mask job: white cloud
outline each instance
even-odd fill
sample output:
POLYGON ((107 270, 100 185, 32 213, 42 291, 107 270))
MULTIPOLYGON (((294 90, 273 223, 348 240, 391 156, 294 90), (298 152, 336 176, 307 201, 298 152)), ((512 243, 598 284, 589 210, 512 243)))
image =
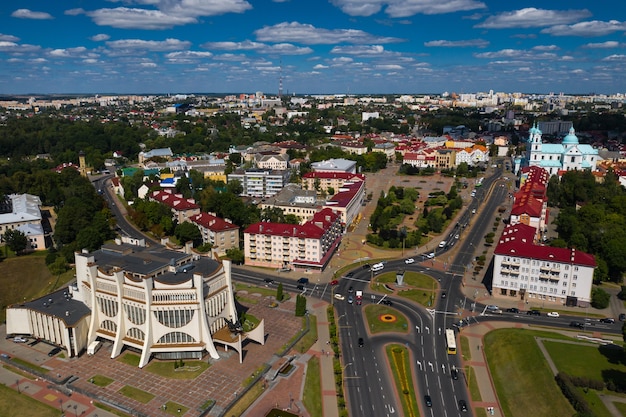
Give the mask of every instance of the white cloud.
POLYGON ((613 54, 602 59, 602 61, 625 62, 626 60, 626 55, 622 54, 613 54))
POLYGON ((344 45, 333 47, 330 53, 336 54, 340 54, 353 55, 363 57, 384 57, 395 56, 400 55, 396 52, 386 51, 382 45, 344 45))
POLYGON ((197 61, 199 59, 211 58, 214 55, 210 52, 192 51, 179 51, 169 53, 165 56, 169 62, 174 63, 189 63, 197 61))
POLYGON ((314 52, 310 47, 298 47, 289 43, 279 43, 271 45, 264 43, 246 40, 241 42, 230 42, 226 41, 220 42, 208 42, 201 45, 202 48, 213 50, 228 50, 232 51, 243 50, 253 50, 259 53, 278 53, 284 55, 304 55, 314 52))
POLYGON ((91 40, 96 42, 105 41, 111 38, 110 37, 110 36, 106 34, 98 34, 88 38, 91 40))
POLYGON ((53 19, 53 16, 48 13, 44 12, 40 12, 32 11, 28 9, 16 9, 11 15, 12 17, 25 19, 46 20, 53 19))
POLYGON ((148 68, 156 68, 157 66, 157 64, 153 62, 143 62, 139 64, 141 67, 148 68))
POLYGON ((532 51, 513 49, 503 49, 499 51, 486 52, 482 53, 475 53, 474 57, 478 58, 495 59, 504 58, 526 60, 530 59, 535 60, 554 60, 559 58, 556 54, 546 52, 537 54, 532 51))
POLYGON ((212 58, 215 60, 224 61, 229 61, 236 62, 243 61, 248 59, 250 58, 246 55, 242 54, 233 54, 228 53, 224 54, 216 55, 212 58))
POLYGON ((331 61, 331 65, 334 66, 340 66, 346 64, 352 63, 353 61, 353 59, 349 57, 336 57, 338 58, 333 58, 331 61))
POLYGON ((487 18, 484 22, 474 26, 480 28, 494 29, 511 28, 520 28, 543 27, 570 23, 591 16, 591 12, 585 9, 581 10, 549 10, 530 7, 510 12, 504 12, 487 18))
POLYGON ((400 70, 405 69, 401 66, 396 64, 377 64, 379 65, 375 65, 375 69, 380 70, 400 70))
POLYGON ((475 47, 482 48, 487 47, 490 43, 489 41, 481 39, 472 39, 470 40, 461 40, 457 41, 441 40, 437 40, 426 42, 425 41, 424 46, 429 47, 475 47))
POLYGON ((19 38, 15 36, 11 35, 7 35, 3 34, 0 33, 0 41, 13 42, 18 42, 19 40, 19 38))
POLYGON ((19 44, 15 42, 5 41, 0 41, 0 52, 14 53, 19 54, 37 51, 41 49, 39 46, 26 44, 19 44))
POLYGON ((625 45, 615 41, 604 41, 606 42, 598 43, 588 43, 584 45, 582 45, 583 48, 596 49, 608 49, 622 47, 625 45))
POLYGON ((391 17, 406 17, 418 14, 433 15, 487 8, 483 2, 472 0, 331 0, 332 4, 339 8, 345 13, 352 16, 370 16, 378 13, 386 5, 385 13, 391 17))
POLYGON ((74 47, 76 48, 53 49, 48 52, 48 55, 54 58, 67 58, 80 57, 84 55, 87 50, 85 47, 74 47))
POLYGON ((329 68, 330 67, 322 64, 318 64, 313 67, 314 70, 325 69, 329 68))
POLYGON ((531 49, 538 51, 550 51, 559 50, 560 48, 556 45, 539 45, 535 46, 531 49))
POLYGON ((599 21, 595 20, 591 21, 582 22, 571 25, 558 25, 548 28, 542 30, 541 33, 548 34, 555 36, 580 36, 584 37, 603 36, 620 31, 626 31, 626 23, 615 20, 607 21, 599 21))
POLYGON ((178 39, 169 38, 163 41, 150 41, 138 39, 128 39, 106 42, 107 47, 114 50, 135 50, 158 51, 174 51, 182 49, 187 49, 191 46, 191 42, 178 40, 178 39))
POLYGON ((317 28, 310 24, 302 24, 298 22, 285 22, 270 26, 266 26, 254 32, 258 40, 268 42, 295 42, 309 45, 314 44, 326 44, 349 43, 361 44, 368 43, 384 43, 401 42, 402 40, 398 38, 376 36, 360 30, 350 29, 327 29, 317 28))

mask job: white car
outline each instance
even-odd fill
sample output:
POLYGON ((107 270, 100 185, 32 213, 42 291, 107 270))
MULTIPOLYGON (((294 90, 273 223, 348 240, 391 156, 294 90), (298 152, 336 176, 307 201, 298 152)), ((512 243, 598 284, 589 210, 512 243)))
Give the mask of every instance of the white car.
POLYGON ((341 294, 335 294, 334 297, 335 299, 343 301, 344 299, 345 301, 345 297, 341 294))
POLYGON ((554 317, 556 318, 560 317, 559 313, 557 312, 551 312, 547 313, 548 318, 549 317, 554 317))
POLYGON ((415 262, 416 261, 412 258, 409 258, 405 260, 406 265, 407 264, 411 264, 415 262))
POLYGON ((443 248, 445 247, 447 242, 445 241, 441 241, 438 246, 439 248, 443 248))
POLYGON ((431 259, 435 257, 435 254, 436 253, 432 252, 426 255, 426 257, 427 259, 431 259))

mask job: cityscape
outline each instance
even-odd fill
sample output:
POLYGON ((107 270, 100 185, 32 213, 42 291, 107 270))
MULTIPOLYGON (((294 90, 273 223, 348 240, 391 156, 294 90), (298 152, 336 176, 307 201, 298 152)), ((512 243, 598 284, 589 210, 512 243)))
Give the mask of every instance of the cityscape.
MULTIPOLYGON (((269 95, 260 92, 233 94, 4 96, 1 117, 3 211, 0 215, 7 291, 2 299, 5 337, 0 343, 7 397, 25 393, 52 413, 95 415, 351 415, 486 415, 517 416, 516 407, 532 407, 498 386, 513 372, 520 378, 515 391, 542 377, 559 401, 532 401, 536 415, 567 415, 581 409, 602 415, 595 402, 578 396, 574 406, 566 392, 578 383, 605 394, 607 412, 620 416, 623 368, 601 360, 606 344, 622 349, 625 317, 623 282, 623 218, 625 148, 624 96, 487 92, 428 95, 269 95), (579 374, 568 374, 551 334, 569 337, 610 372, 600 380, 571 382, 590 377, 584 366, 579 374), (536 351, 550 364, 533 373, 523 371, 525 356, 536 351), (511 371, 487 364, 498 363, 498 349, 513 349, 510 340, 516 340, 511 371), (28 287, 19 286, 19 271, 26 261, 37 269, 22 278, 28 287), (373 383, 374 374, 381 394, 364 395, 361 390, 373 383), (21 380, 24 373, 34 375, 43 385, 21 380)), ((566 358, 576 364, 578 352, 566 358)))

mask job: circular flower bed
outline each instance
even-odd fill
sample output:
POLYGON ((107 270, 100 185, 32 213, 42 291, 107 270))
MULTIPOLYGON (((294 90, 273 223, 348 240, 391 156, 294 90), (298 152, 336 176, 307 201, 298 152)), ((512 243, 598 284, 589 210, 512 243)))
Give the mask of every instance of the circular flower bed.
POLYGON ((391 314, 384 314, 380 316, 379 317, 379 318, 382 322, 389 323, 395 322, 397 319, 397 317, 391 314))

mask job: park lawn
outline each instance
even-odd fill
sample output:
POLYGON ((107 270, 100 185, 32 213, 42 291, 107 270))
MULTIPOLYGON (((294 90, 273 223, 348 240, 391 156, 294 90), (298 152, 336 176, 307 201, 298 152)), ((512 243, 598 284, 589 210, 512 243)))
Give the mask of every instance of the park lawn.
POLYGON ((615 401, 613 403, 618 410, 621 414, 622 416, 626 417, 626 403, 615 401))
POLYGON ((126 354, 120 356, 117 360, 121 362, 134 367, 138 367, 139 365, 140 360, 140 356, 136 354, 128 352, 124 353, 126 354))
POLYGON ((369 329, 372 334, 383 332, 399 332, 406 333, 408 329, 408 322, 405 316, 395 309, 382 305, 374 304, 372 305, 367 305, 364 309, 369 329), (391 322, 385 322, 381 320, 381 316, 386 315, 395 317, 395 321, 391 322))
POLYGON ((40 402, 33 398, 27 395, 18 394, 16 391, 0 383, 0 416, 17 416, 40 417, 59 417, 60 410, 40 402))
POLYGON ((606 346, 586 346, 577 344, 563 343, 547 340, 543 341, 545 347, 556 366, 559 371, 574 376, 586 376, 596 380, 604 381, 603 372, 607 370, 614 370, 622 373, 626 373, 626 365, 623 359, 624 352, 621 348, 606 346))
POLYGON ((430 290, 422 289, 410 289, 406 290, 399 290, 397 293, 398 296, 405 298, 425 306, 429 307, 431 306, 435 296, 435 292, 430 290))
POLYGON ((119 390, 119 393, 127 397, 135 400, 144 404, 150 402, 155 396, 155 395, 137 388, 133 387, 129 385, 126 385, 119 390))
POLYGON ((89 380, 89 381, 97 386, 102 387, 109 386, 107 385, 111 384, 114 380, 108 377, 101 375, 93 375, 89 380))
POLYGON ((184 415, 189 409, 189 408, 182 405, 174 402, 172 401, 168 401, 165 405, 166 407, 165 412, 168 414, 176 416, 184 415))
MULTIPOLYGON (((309 321, 309 330, 294 346, 294 350, 303 353, 309 350, 310 347, 314 344, 318 337, 317 328, 317 317, 312 314, 308 315, 309 321)), ((302 317, 302 329, 305 329, 306 317, 302 317)), ((293 337, 298 337, 299 333, 298 334, 293 337)))
POLYGON ((235 292, 241 291, 245 291, 250 294, 260 294, 263 296, 276 296, 277 292, 277 286, 269 287, 263 287, 240 283, 235 283, 235 292))
MULTIPOLYGON (((578 391, 581 396, 584 397, 587 403, 593 412, 594 417, 612 417, 611 413, 606 407, 603 402, 600 398, 597 391, 592 389, 588 389, 586 393, 583 388, 578 388, 578 391)), ((608 395, 611 395, 610 391, 608 395)))
MULTIPOLYGON (((437 286, 437 281, 431 277, 425 274, 410 271, 406 271, 404 277, 404 284, 411 287, 431 289, 437 286)), ((381 283, 396 283, 396 272, 393 273, 385 273, 380 275, 376 277, 375 281, 381 283)))
POLYGON ((322 417, 323 415, 321 397, 322 399, 321 390, 320 367, 320 362, 317 357, 313 356, 307 364, 303 399, 303 403, 311 417, 322 417))
POLYGON ((470 394, 472 401, 477 402, 482 401, 479 388, 474 370, 474 368, 470 366, 465 366, 465 374, 469 382, 470 394))
POLYGON ((206 362, 198 360, 183 360, 184 367, 180 368, 175 367, 175 361, 157 361, 153 360, 145 369, 150 372, 166 378, 183 380, 194 379, 204 372, 210 365, 206 362))
POLYGON ((463 360, 466 361, 470 361, 471 359, 471 350, 469 344, 469 340, 466 336, 461 336, 460 339, 460 347, 462 354, 463 360))
POLYGON ((548 365, 535 340, 535 336, 551 337, 552 333, 532 331, 521 329, 500 329, 489 332, 484 339, 484 348, 489 367, 503 412, 508 417, 545 416, 574 416, 574 410, 562 394, 556 383, 548 365))

